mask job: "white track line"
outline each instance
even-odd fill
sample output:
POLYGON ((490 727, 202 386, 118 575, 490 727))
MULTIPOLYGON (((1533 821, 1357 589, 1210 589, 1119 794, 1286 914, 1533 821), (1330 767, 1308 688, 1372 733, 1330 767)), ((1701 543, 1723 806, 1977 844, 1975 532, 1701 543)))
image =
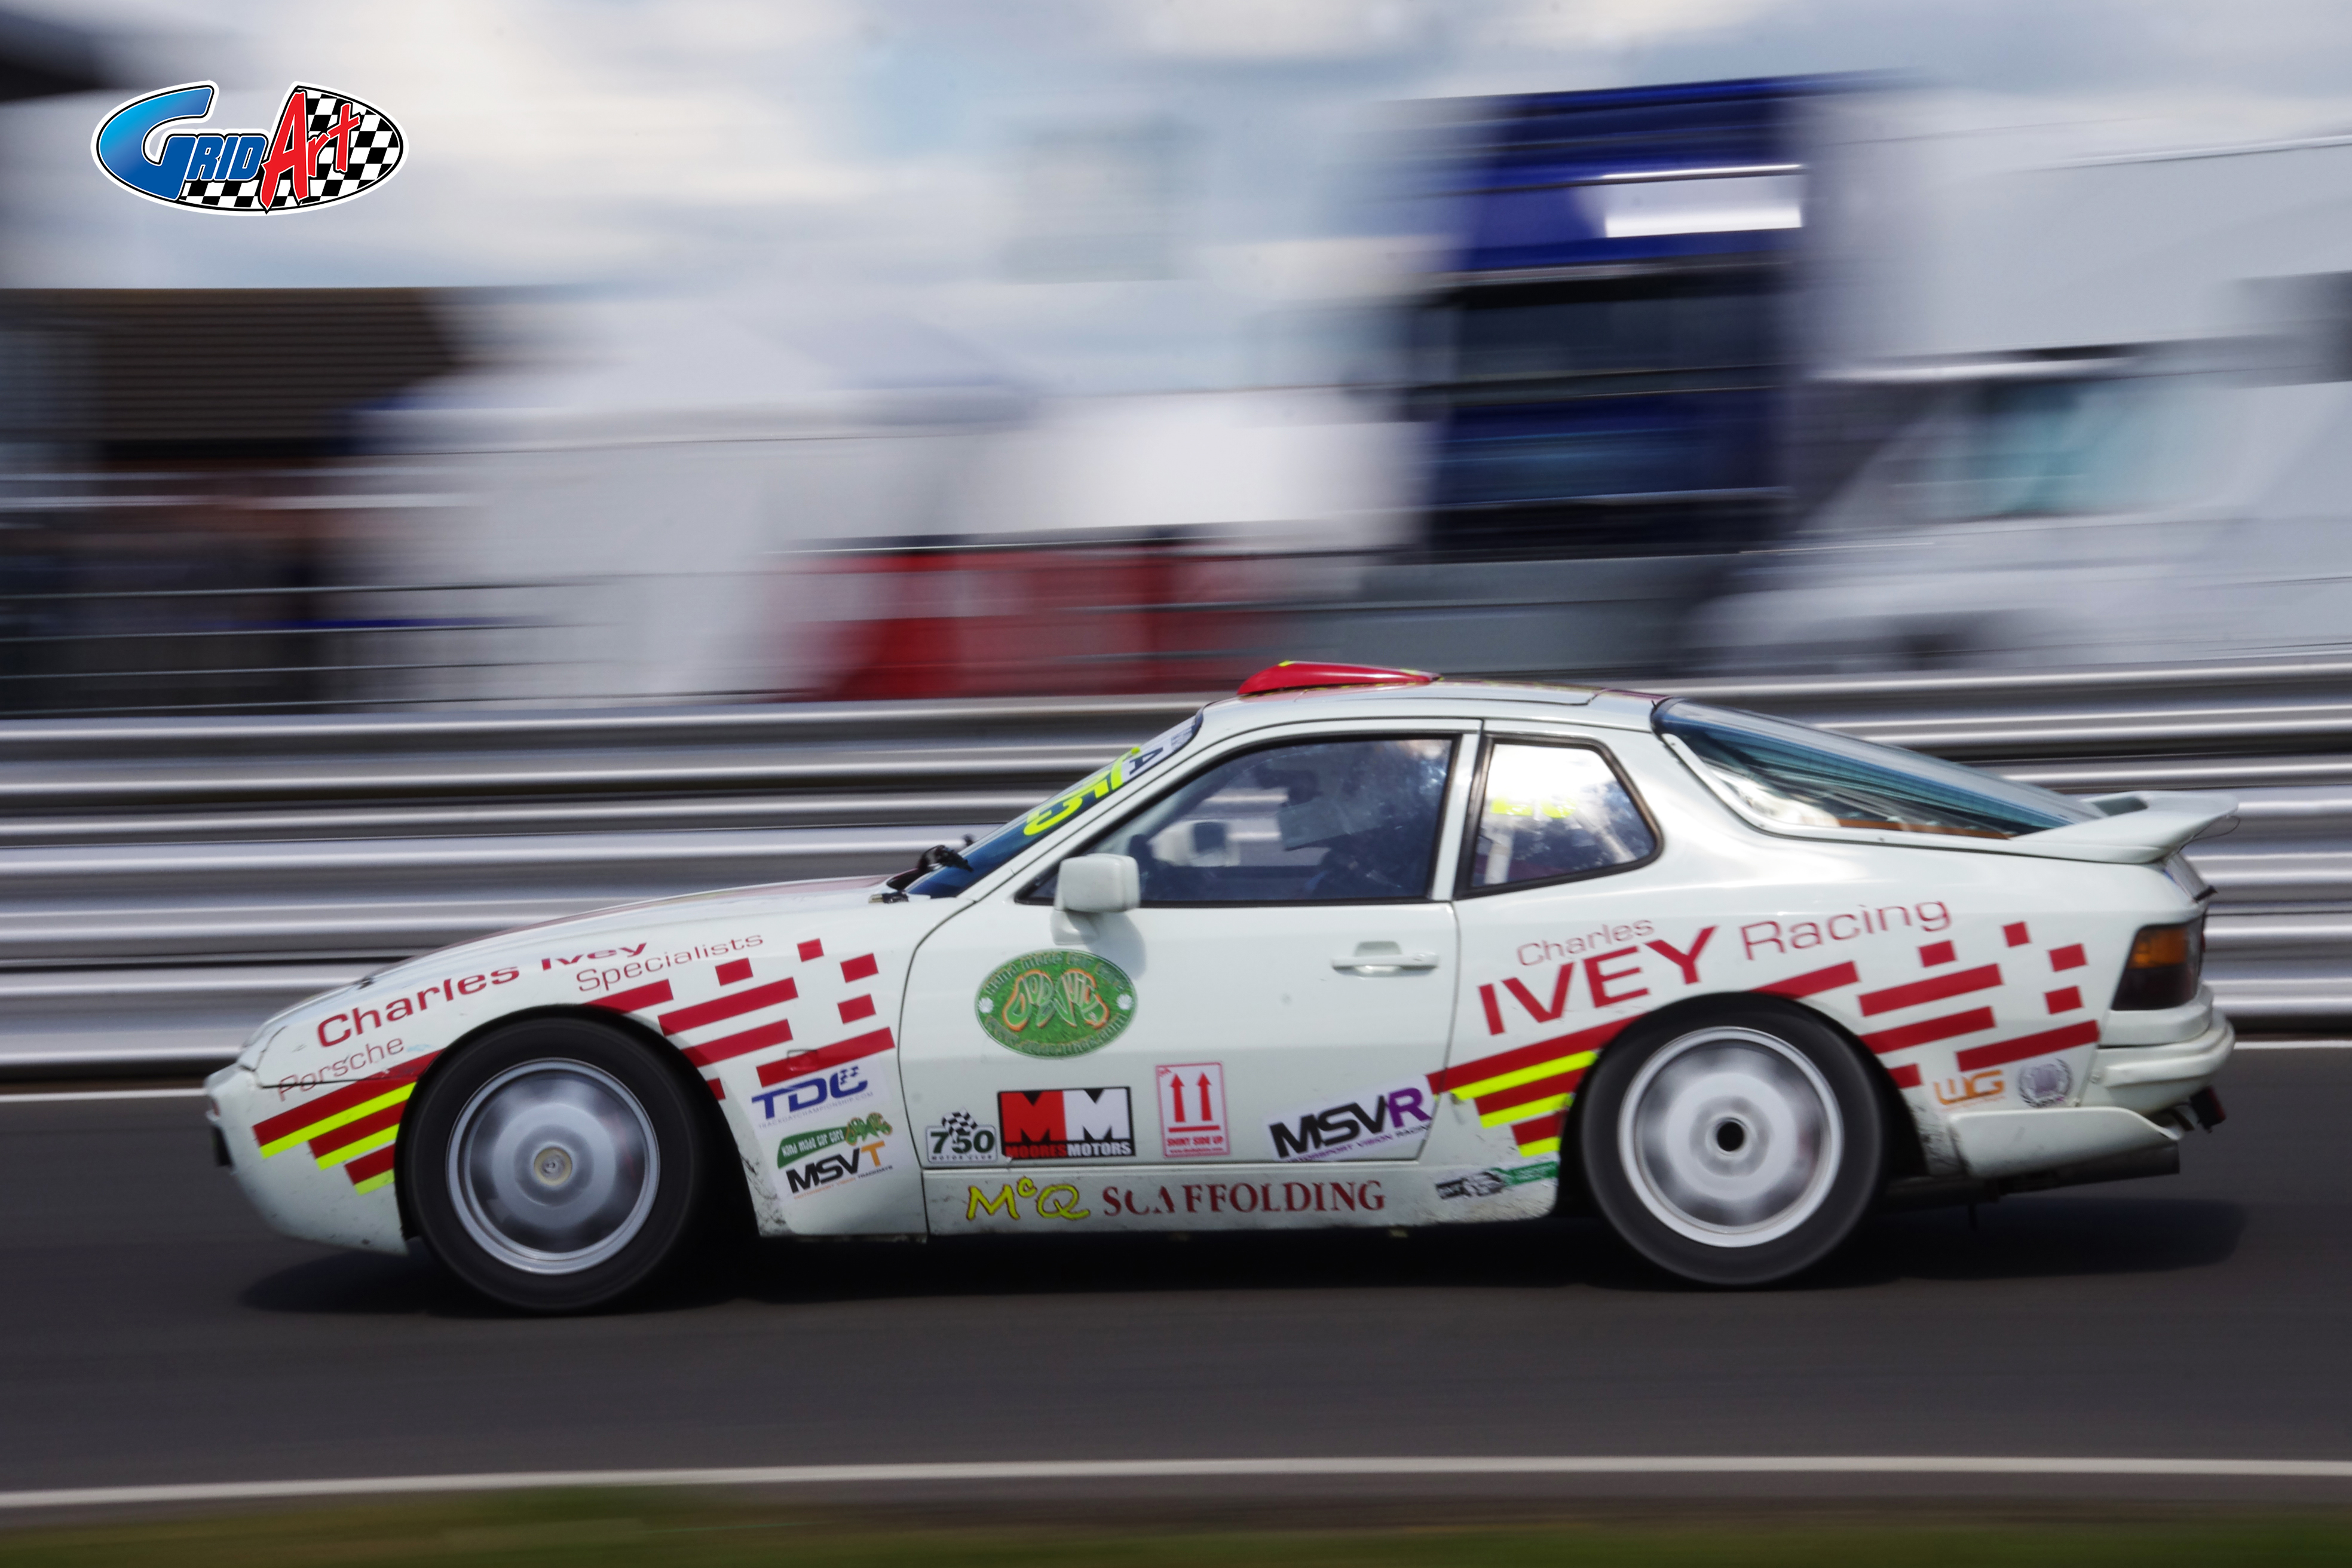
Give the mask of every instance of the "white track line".
POLYGON ((2352 1480, 2352 1460, 2247 1460, 2179 1458, 1948 1457, 1504 1457, 1370 1458, 908 1463, 689 1469, 547 1471, 88 1488, 0 1492, 0 1510, 438 1493, 477 1493, 558 1489, 820 1487, 853 1484, 1281 1478, 1727 1476, 1767 1475, 2181 1478, 2352 1480))
POLYGON ((133 1100, 201 1097, 205 1091, 200 1087, 156 1088, 132 1089, 15 1093, 0 1092, 0 1105, 16 1102, 52 1102, 133 1100))

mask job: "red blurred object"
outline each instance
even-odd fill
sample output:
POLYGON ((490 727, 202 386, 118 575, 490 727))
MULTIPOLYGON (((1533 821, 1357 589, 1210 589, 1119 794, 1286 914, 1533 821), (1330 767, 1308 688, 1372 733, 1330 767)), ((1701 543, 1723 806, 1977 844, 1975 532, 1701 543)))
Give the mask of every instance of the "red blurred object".
POLYGON ((1199 540, 1155 539, 1023 542, 901 542, 821 554, 793 575, 800 602, 785 613, 826 627, 826 668, 783 683, 793 696, 813 700, 860 700, 1204 691, 1226 686, 1259 658, 1272 637, 1259 626, 1259 605, 1280 595, 1265 562, 1199 540))
POLYGON ((1284 661, 1251 676, 1239 686, 1238 695, 1246 696, 1273 692, 1354 686, 1418 686, 1431 683, 1439 678, 1427 672, 1394 668, 1310 661, 1284 661))

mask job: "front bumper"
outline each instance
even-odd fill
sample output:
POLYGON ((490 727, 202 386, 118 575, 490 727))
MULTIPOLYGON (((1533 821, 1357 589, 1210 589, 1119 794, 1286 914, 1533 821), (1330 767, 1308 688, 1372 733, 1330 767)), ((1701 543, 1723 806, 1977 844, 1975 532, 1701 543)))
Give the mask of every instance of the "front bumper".
POLYGON ((255 1134, 257 1126, 281 1110, 280 1094, 259 1083, 250 1067, 240 1063, 218 1070, 206 1080, 207 1118, 235 1180, 267 1224, 279 1233, 300 1239, 397 1254, 406 1253, 396 1196, 388 1184, 361 1192, 341 1164, 321 1165, 307 1147, 299 1143, 267 1155, 255 1134))

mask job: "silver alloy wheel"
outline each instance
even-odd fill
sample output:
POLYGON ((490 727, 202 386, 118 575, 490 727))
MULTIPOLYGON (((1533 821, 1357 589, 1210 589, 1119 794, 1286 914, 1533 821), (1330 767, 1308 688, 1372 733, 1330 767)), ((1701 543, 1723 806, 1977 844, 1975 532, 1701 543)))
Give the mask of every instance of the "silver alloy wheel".
POLYGON ((1635 1194, 1659 1221, 1684 1237, 1716 1247, 1754 1247, 1787 1235, 1817 1213, 1836 1177, 1843 1155, 1844 1131, 1835 1095, 1815 1065, 1790 1044, 1759 1030, 1717 1026, 1670 1041, 1645 1062, 1626 1094, 1620 1115, 1619 1147, 1635 1194))
POLYGON ((651 1122, 635 1096, 609 1073, 576 1061, 540 1061, 511 1068, 480 1087, 459 1114, 449 1142, 446 1175, 458 1216, 472 1238, 499 1261, 535 1274, 569 1274, 590 1268, 618 1253, 641 1229, 653 1205, 660 1178, 658 1144, 651 1122))

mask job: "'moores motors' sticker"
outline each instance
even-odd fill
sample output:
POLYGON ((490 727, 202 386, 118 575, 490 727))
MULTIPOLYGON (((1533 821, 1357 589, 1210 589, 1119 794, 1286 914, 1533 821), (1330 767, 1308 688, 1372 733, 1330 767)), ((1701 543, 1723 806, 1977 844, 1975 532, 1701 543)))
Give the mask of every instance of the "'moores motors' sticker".
POLYGON ((986 977, 976 996, 976 1013, 982 1028, 998 1043, 1030 1057, 1051 1058, 1075 1057, 1100 1048, 1118 1035, 1132 1018, 1137 1000, 1133 982, 1116 963, 1083 952, 1063 950, 1030 952, 1005 963, 986 977))

